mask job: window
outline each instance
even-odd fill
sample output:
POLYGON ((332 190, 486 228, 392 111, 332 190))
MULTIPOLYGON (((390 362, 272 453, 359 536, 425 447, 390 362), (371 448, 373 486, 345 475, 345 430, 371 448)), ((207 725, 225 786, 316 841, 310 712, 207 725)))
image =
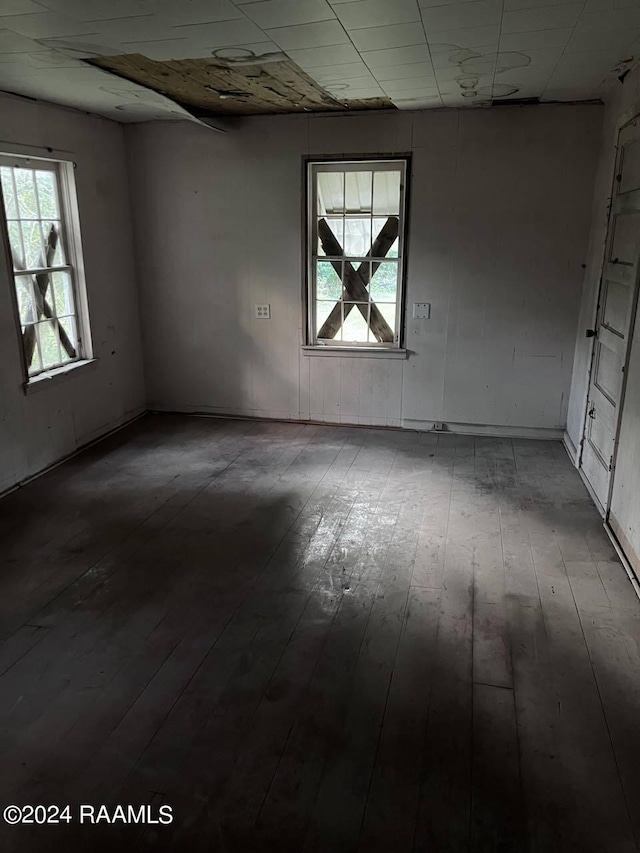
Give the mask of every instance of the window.
POLYGON ((405 238, 406 159, 344 162, 313 162, 308 164, 308 190, 309 220, 308 224, 309 344, 321 346, 399 348, 401 341, 401 317, 403 289, 403 257, 405 238))
POLYGON ((76 290, 77 259, 70 228, 71 216, 67 200, 72 183, 72 164, 2 155, 0 159, 1 191, 26 369, 29 378, 87 357, 87 347, 83 348, 79 307, 76 290))

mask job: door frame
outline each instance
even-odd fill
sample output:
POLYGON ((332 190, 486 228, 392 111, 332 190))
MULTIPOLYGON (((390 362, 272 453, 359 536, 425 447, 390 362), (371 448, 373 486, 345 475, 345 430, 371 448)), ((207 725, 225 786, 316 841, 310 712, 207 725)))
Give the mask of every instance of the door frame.
MULTIPOLYGON (((594 367, 596 348, 595 344, 596 336, 592 339, 589 359, 581 434, 578 451, 577 468, 597 508, 602 510, 604 525, 610 537, 616 537, 609 524, 609 513, 614 482, 622 415, 626 393, 629 361, 635 328, 635 323, 640 287, 640 263, 637 270, 631 302, 629 325, 619 403, 616 410, 616 418, 610 472, 605 505, 601 504, 582 469, 582 460, 586 434, 591 382, 594 367)), ((618 121, 609 199, 606 218, 605 232, 599 269, 599 280, 595 310, 592 316, 593 326, 596 330, 599 324, 603 293, 604 270, 609 243, 613 204, 617 179, 618 160, 620 148, 619 140, 622 133, 629 125, 637 124, 640 131, 640 111, 629 118, 624 118, 618 121)))

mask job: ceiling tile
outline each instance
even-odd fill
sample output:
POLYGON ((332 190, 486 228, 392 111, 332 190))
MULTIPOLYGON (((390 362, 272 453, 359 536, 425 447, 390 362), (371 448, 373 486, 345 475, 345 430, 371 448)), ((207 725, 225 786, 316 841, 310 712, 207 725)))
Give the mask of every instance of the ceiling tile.
POLYGON ((172 34, 174 38, 187 38, 196 43, 217 47, 234 46, 265 41, 270 41, 269 37, 258 27, 252 22, 246 19, 191 25, 183 25, 172 28, 172 34))
POLYGON ((9 30, 5 29, 0 29, 0 54, 21 53, 36 52, 43 49, 38 42, 9 30))
POLYGON ((309 69, 321 67, 331 67, 335 65, 352 63, 361 61, 361 57, 353 45, 350 43, 324 47, 299 50, 288 50, 287 53, 291 59, 295 62, 303 69, 309 69))
POLYGON ((429 62, 431 58, 429 47, 425 44, 420 44, 407 47, 389 49, 365 52, 362 57, 368 66, 374 71, 379 68, 389 67, 402 64, 407 64, 417 62, 429 62))
POLYGON ((403 24, 354 30, 350 32, 351 39, 359 51, 373 51, 385 49, 399 48, 422 44, 426 41, 421 21, 416 23, 403 24))
POLYGON ((603 29, 620 28, 629 28, 640 27, 640 3, 635 6, 630 8, 622 8, 595 12, 583 13, 578 21, 577 28, 585 30, 599 31, 603 29))
POLYGON ((435 52, 432 57, 432 62, 434 69, 446 68, 453 66, 459 67, 463 61, 478 61, 495 60, 498 50, 497 41, 495 44, 469 49, 459 49, 455 48, 448 51, 435 52))
POLYGON ((587 0, 582 14, 587 13, 601 11, 605 11, 609 9, 615 9, 631 7, 637 7, 637 0, 587 0))
POLYGON ((391 98, 398 97, 406 98, 411 97, 428 97, 439 94, 439 90, 435 81, 430 84, 415 85, 407 87, 403 86, 393 86, 390 84, 386 84, 382 87, 386 94, 391 98))
POLYGON ((25 36, 35 39, 51 37, 86 34, 96 32, 96 28, 91 23, 83 23, 71 18, 60 15, 54 12, 40 12, 42 13, 11 16, 2 16, 1 21, 3 27, 25 36))
POLYGON ((349 38, 338 21, 321 22, 266 30, 268 36, 284 50, 297 50, 337 45, 349 42, 349 38))
POLYGON ((431 35, 442 31, 453 30, 499 24, 502 16, 502 0, 478 0, 471 2, 423 9, 422 14, 424 24, 429 40, 433 40, 431 35))
POLYGON ((631 47, 640 34, 640 29, 606 27, 597 30, 576 28, 568 42, 565 49, 566 53, 579 53, 584 51, 614 49, 623 53, 627 51, 631 52, 631 47))
POLYGON ((410 79, 416 77, 422 77, 433 76, 433 65, 429 62, 416 63, 386 67, 378 70, 375 76, 381 82, 399 79, 410 79))
MULTIPOLYGON (((162 20, 174 25, 201 24, 222 21, 227 21, 243 18, 243 13, 229 0, 189 0, 178 3, 173 0, 154 0, 153 9, 162 20)), ((112 3, 104 5, 107 10, 111 10, 112 3)), ((133 4, 129 3, 129 8, 136 8, 133 4)))
POLYGON ((330 81, 338 81, 344 78, 353 78, 371 73, 363 61, 317 69, 315 73, 311 75, 317 82, 330 81))
POLYGON ((508 34, 502 33, 500 39, 500 49, 508 51, 513 50, 520 51, 524 51, 550 48, 555 47, 564 47, 568 41, 572 33, 572 29, 568 28, 563 28, 508 34))
POLYGON ((504 9, 507 11, 545 7, 575 3, 575 0, 504 0, 504 9))
MULTIPOLYGON (((418 3, 421 9, 458 4, 461 4, 471 2, 476 2, 476 0, 418 0, 418 3)), ((481 0, 477 0, 477 2, 481 2, 481 0)))
POLYGON ((326 0, 263 0, 263 2, 256 2, 245 4, 241 10, 263 29, 300 25, 335 19, 335 15, 326 0))
POLYGON ((395 106, 401 110, 415 110, 430 109, 436 107, 442 106, 442 101, 439 95, 434 95, 433 97, 427 98, 399 99, 400 98, 392 99, 395 106))
POLYGON ((335 98, 340 101, 349 100, 362 100, 372 98, 380 98, 384 97, 384 92, 378 85, 372 85, 361 88, 351 88, 340 93, 332 93, 335 98))
MULTIPOLYGON (((106 44, 114 42, 124 43, 138 41, 153 41, 161 39, 178 38, 185 37, 169 24, 153 16, 143 16, 134 18, 126 18, 104 21, 95 21, 83 24, 87 27, 91 27, 91 33, 100 35, 106 44)), ((59 33, 58 36, 62 36, 66 33, 59 33)))
MULTIPOLYGON (((155 14, 161 7, 162 0, 138 0, 134 3, 129 0, 41 0, 42 4, 46 5, 49 9, 80 21, 103 20, 110 20, 127 17, 136 17, 147 14, 155 14)), ((188 7, 195 1, 189 0, 188 7)), ((167 4, 172 0, 166 0, 167 4)))
POLYGON ((347 30, 416 22, 420 22, 420 12, 416 0, 396 0, 392 3, 387 0, 355 0, 355 2, 342 3, 334 6, 334 11, 347 30))
POLYGON ((513 33, 571 27, 575 26, 583 7, 583 3, 573 3, 553 6, 538 7, 531 9, 523 9, 504 12, 502 24, 502 33, 513 33))
POLYGON ((43 5, 31 0, 2 0, 0 7, 0 17, 11 15, 34 13, 42 12, 48 10, 43 5))
POLYGON ((429 39, 429 44, 432 54, 438 52, 446 52, 457 49, 480 47, 497 43, 500 31, 499 25, 447 31, 443 31, 435 34, 429 39))

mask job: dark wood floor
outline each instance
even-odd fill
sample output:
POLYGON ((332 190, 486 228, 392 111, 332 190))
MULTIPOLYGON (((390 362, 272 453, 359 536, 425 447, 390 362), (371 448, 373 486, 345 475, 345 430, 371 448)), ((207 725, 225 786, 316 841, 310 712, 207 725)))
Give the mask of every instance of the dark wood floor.
POLYGON ((165 850, 301 853, 444 851, 636 852, 640 829, 640 604, 601 527, 601 521, 561 446, 553 442, 513 441, 334 427, 151 416, 0 501, 0 616, 0 804, 72 804, 71 825, 0 827, 2 851, 165 850), (79 825, 75 816, 78 804, 171 805, 173 825, 79 825))

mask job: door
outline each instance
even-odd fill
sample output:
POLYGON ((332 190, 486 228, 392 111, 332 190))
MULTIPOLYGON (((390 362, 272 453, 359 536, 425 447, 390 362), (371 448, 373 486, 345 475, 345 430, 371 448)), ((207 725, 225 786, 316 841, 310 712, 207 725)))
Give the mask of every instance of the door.
POLYGON ((615 176, 600 291, 589 385, 587 409, 580 464, 583 472, 603 510, 607 509, 610 481, 619 416, 632 315, 634 309, 640 254, 640 116, 622 129, 619 136, 615 176))

